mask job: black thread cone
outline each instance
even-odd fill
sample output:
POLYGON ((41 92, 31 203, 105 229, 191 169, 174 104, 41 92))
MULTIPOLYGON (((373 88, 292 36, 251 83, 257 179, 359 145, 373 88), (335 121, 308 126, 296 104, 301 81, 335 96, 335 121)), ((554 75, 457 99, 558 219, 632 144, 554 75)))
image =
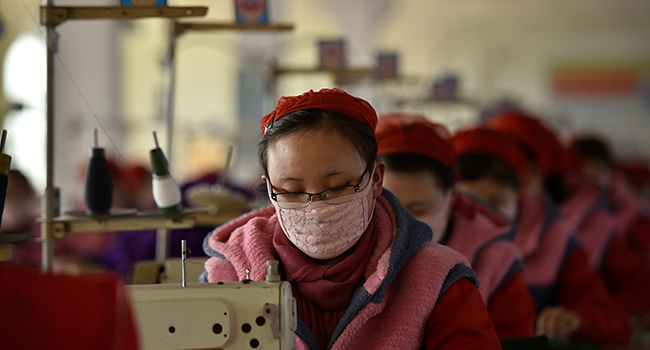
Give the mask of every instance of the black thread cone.
POLYGON ((88 210, 91 215, 105 215, 109 214, 112 203, 112 181, 109 167, 104 152, 104 148, 93 148, 86 177, 85 190, 85 199, 88 210))
POLYGON ((3 214, 6 197, 7 186, 8 184, 8 175, 10 167, 11 162, 11 158, 8 154, 1 153, 0 156, 0 225, 2 221, 2 214, 3 214))

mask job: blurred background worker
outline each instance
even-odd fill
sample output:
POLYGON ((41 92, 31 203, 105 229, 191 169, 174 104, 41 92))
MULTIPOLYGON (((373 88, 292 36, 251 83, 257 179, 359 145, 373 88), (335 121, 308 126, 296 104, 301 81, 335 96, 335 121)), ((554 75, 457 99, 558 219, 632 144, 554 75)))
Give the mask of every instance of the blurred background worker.
POLYGON ((635 193, 626 180, 623 173, 614 169, 614 160, 605 141, 597 137, 583 136, 574 138, 570 148, 579 156, 583 181, 596 186, 600 191, 598 207, 594 208, 594 212, 607 217, 610 221, 606 223, 592 218, 587 218, 593 229, 579 231, 580 238, 587 245, 592 244, 591 253, 596 262, 594 267, 602 273, 611 291, 630 313, 636 316, 644 316, 650 314, 650 264, 647 260, 648 252, 644 245, 650 235, 650 222, 647 215, 641 210, 641 192, 635 193), (607 234, 600 233, 605 228, 607 234), (601 225, 600 229, 593 223, 601 225))
MULTIPOLYGON (((258 162, 259 120, 282 97, 337 87, 367 101, 379 114, 386 116, 386 135, 407 135, 381 156, 387 165, 386 194, 392 190, 415 216, 432 229, 433 240, 459 251, 480 274, 481 288, 469 290, 485 304, 500 338, 545 334, 555 340, 626 344, 632 332, 626 318, 631 315, 634 328, 632 343, 650 346, 650 0, 619 0, 568 1, 518 0, 421 1, 421 0, 158 0, 136 1, 168 7, 139 12, 159 18, 134 19, 128 11, 109 10, 111 19, 76 20, 71 16, 50 31, 39 20, 44 0, 0 0, 0 125, 9 132, 4 152, 13 157, 3 223, 4 242, 14 245, 12 262, 69 274, 116 272, 128 282, 134 271, 145 265, 146 282, 170 282, 156 268, 176 264, 183 238, 196 259, 187 265, 200 271, 191 271, 190 283, 203 270, 205 236, 223 229, 226 222, 271 203, 266 188, 255 198, 252 189, 259 185, 264 171, 258 162), (114 223, 89 217, 83 199, 90 145, 104 148, 112 176, 114 223), (160 211, 154 200, 149 154, 154 130, 167 157, 169 172, 181 188, 183 214, 159 220, 160 211), (450 151, 445 129, 455 135, 460 130, 485 127, 500 134, 489 131, 461 132, 458 137, 485 141, 463 144, 463 152, 450 151), (259 9, 259 25, 243 25, 235 9, 259 9), (35 222, 44 215, 45 204, 56 214, 54 224, 35 222), (199 11, 180 11, 174 7, 207 6, 207 15, 197 18, 199 11), (29 233, 35 238, 15 244, 10 233, 29 233), (168 20, 169 11, 192 16, 179 22, 168 20), (56 34, 58 48, 54 58, 48 34, 56 34), (176 227, 196 226, 189 229, 170 230, 170 219, 176 227), (131 228, 122 221, 138 221, 131 228)), ((132 4, 130 0, 48 0, 51 6, 102 6, 94 9, 104 17, 105 7, 132 4)), ((3 259, 13 248, 0 246, 3 259)), ((326 144, 325 152, 339 145, 326 144)))
POLYGON ((576 238, 570 226, 565 223, 557 206, 544 191, 542 185, 544 180, 535 169, 540 163, 532 164, 513 138, 491 129, 477 128, 457 133, 452 140, 457 156, 457 167, 461 177, 457 186, 460 191, 471 193, 491 203, 504 215, 517 224, 516 243, 524 254, 525 271, 524 278, 532 295, 539 313, 536 328, 538 334, 543 334, 554 340, 565 339, 588 341, 603 344, 627 344, 630 340, 632 331, 628 315, 610 295, 603 280, 590 266, 587 253, 576 238))
POLYGON ((296 332, 297 347, 319 349, 331 348, 368 349, 385 348, 430 349, 485 349, 500 348, 496 332, 477 287, 475 274, 462 254, 432 241, 433 233, 428 225, 415 219, 390 192, 382 189, 386 164, 377 157, 376 129, 378 122, 375 110, 368 102, 338 89, 322 89, 280 99, 276 108, 261 120, 262 137, 259 143, 259 157, 269 198, 273 205, 244 215, 218 228, 206 237, 205 250, 210 257, 205 264, 206 272, 200 277, 203 282, 262 280, 266 274, 265 261, 278 259, 283 267, 282 278, 290 282, 297 306, 298 328, 296 332))
POLYGON ((465 255, 476 272, 480 283, 480 292, 500 338, 515 338, 530 337, 535 334, 536 309, 522 276, 523 261, 519 250, 514 243, 515 226, 494 209, 473 197, 456 192, 454 185, 456 180, 455 164, 456 156, 450 141, 450 134, 444 126, 432 123, 421 115, 389 114, 380 117, 377 129, 378 155, 386 164, 384 187, 394 193, 405 208, 418 219, 428 224, 433 232, 433 241, 443 244, 465 255))
POLYGON ((633 249, 626 238, 634 223, 639 222, 639 226, 644 226, 640 213, 639 200, 625 181, 622 174, 612 171, 614 162, 604 142, 596 138, 576 138, 571 149, 567 149, 559 140, 553 130, 537 119, 520 111, 509 111, 496 116, 489 121, 490 126, 514 138, 529 157, 536 179, 536 188, 542 187, 553 201, 560 209, 565 225, 574 232, 588 256, 590 267, 603 277, 610 292, 631 313, 638 316, 647 314, 650 310, 650 268, 633 249))

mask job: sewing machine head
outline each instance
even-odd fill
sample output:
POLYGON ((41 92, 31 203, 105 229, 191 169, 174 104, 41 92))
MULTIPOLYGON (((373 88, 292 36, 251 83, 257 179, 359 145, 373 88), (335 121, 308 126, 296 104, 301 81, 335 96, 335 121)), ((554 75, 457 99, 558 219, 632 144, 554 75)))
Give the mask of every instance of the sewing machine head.
POLYGON ((277 262, 267 262, 267 281, 253 281, 245 280, 241 282, 174 284, 136 285, 129 286, 131 301, 136 317, 141 341, 143 349, 293 349, 297 318, 295 302, 289 282, 281 282, 277 273, 277 262))

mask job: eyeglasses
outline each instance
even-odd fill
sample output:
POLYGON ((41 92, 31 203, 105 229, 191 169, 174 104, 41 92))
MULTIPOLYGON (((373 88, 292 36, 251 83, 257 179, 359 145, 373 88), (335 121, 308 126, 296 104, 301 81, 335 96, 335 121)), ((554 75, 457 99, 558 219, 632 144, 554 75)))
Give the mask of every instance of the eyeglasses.
POLYGON ((369 169, 366 169, 361 179, 358 183, 331 188, 318 193, 296 192, 287 192, 279 193, 273 192, 273 185, 268 181, 269 186, 270 198, 275 201, 280 208, 286 209, 303 208, 311 204, 313 196, 319 196, 322 201, 329 204, 337 204, 339 203, 329 202, 338 198, 358 192, 364 182, 369 169))

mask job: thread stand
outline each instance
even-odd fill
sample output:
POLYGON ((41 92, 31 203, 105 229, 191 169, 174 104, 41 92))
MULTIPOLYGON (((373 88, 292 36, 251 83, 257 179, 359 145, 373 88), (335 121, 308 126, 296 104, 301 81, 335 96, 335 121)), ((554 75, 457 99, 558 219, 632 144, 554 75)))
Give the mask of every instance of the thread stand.
POLYGON ((54 78, 55 56, 58 51, 58 43, 59 35, 55 27, 69 20, 108 19, 120 19, 159 18, 174 18, 196 16, 204 16, 207 12, 207 7, 58 7, 54 6, 54 0, 46 0, 46 6, 41 6, 40 23, 46 27, 47 56, 46 121, 46 185, 43 203, 44 218, 42 222, 41 234, 42 250, 42 262, 41 267, 43 271, 51 271, 53 267, 54 241, 59 235, 57 230, 61 230, 61 226, 53 219, 59 216, 59 190, 54 185, 54 91, 55 85, 54 78))
MULTIPOLYGON (((191 31, 198 31, 202 32, 213 31, 233 30, 240 31, 288 31, 293 29, 293 25, 289 24, 269 24, 257 25, 217 22, 206 22, 196 23, 172 21, 170 24, 167 55, 164 61, 163 80, 163 95, 162 118, 166 126, 167 136, 166 154, 169 163, 172 163, 173 149, 172 131, 174 128, 175 82, 176 76, 176 49, 177 39, 182 35, 191 31)), ((157 231, 156 246, 156 261, 163 261, 169 256, 170 236, 167 230, 162 229, 157 231)), ((229 217, 229 214, 219 217, 211 216, 202 213, 200 222, 211 225, 220 222, 222 217, 229 217)))

